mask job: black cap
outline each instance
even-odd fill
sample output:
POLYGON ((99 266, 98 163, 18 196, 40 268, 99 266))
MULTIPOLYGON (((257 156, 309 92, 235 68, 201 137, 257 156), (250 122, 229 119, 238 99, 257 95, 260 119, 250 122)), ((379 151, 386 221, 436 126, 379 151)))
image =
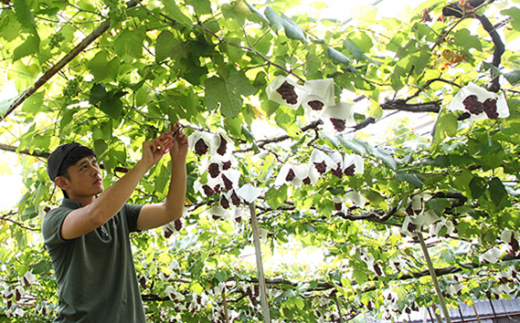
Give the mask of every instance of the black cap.
POLYGON ((54 183, 55 178, 61 175, 59 173, 64 161, 66 160, 68 155, 76 148, 82 146, 81 144, 77 143, 67 143, 60 146, 54 150, 48 159, 47 166, 47 171, 50 178, 54 183))

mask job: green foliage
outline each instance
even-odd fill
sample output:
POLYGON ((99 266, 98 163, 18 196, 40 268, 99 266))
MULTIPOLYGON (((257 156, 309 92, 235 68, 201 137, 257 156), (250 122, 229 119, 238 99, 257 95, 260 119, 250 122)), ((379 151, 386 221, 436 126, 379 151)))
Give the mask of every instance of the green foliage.
MULTIPOLYGON (((224 298, 235 320, 259 322, 256 264, 248 256, 252 249, 249 209, 243 201, 234 206, 232 193, 250 183, 263 192, 255 202, 261 234, 270 309, 272 320, 302 322, 337 321, 336 295, 344 316, 374 310, 383 317, 437 302, 423 255, 412 231, 421 229, 432 244, 430 251, 434 266, 448 273, 440 277, 441 287, 456 306, 458 300, 472 302, 472 297, 500 297, 519 296, 518 245, 520 221, 518 175, 520 167, 519 57, 510 44, 520 36, 519 9, 511 5, 489 19, 505 23, 505 52, 499 69, 487 63, 495 52, 489 36, 472 27, 473 20, 424 21, 422 9, 429 8, 431 17, 438 17, 446 1, 432 0, 396 18, 380 18, 371 6, 353 10, 354 22, 346 24, 309 15, 289 15, 300 1, 272 0, 265 5, 239 0, 221 4, 208 0, 122 2, 117 0, 64 2, 12 0, 0 12, 0 65, 21 96, 70 51, 83 43, 85 47, 4 120, 12 100, 0 102, 0 139, 19 153, 25 190, 16 211, 0 211, 0 260, 2 267, 0 290, 6 301, 0 305, 0 322, 49 322, 57 310, 57 288, 49 257, 43 249, 39 228, 47 208, 58 206, 61 194, 45 173, 45 155, 62 143, 74 141, 93 147, 103 165, 105 188, 119 179, 121 168, 131 168, 139 159, 142 142, 156 138, 172 122, 181 122, 187 135, 229 136, 226 157, 208 155, 220 147, 212 147, 206 155, 188 154, 188 195, 181 230, 161 228, 133 235, 136 268, 149 321, 222 322, 224 298), (329 117, 300 105, 294 109, 269 100, 269 85, 276 76, 289 76, 300 89, 311 81, 332 78, 334 105, 346 96, 359 101, 343 131, 336 131, 329 117), (448 107, 461 88, 472 82, 484 89, 490 79, 489 70, 504 77, 500 97, 507 98, 510 117, 476 120, 448 107), (208 194, 201 187, 213 180, 206 166, 215 161, 229 162, 233 189, 212 187, 208 194), (413 112, 426 107, 434 123, 431 135, 413 127, 413 112), (486 264, 481 258, 494 246, 506 250, 496 263, 486 264), (111 19, 108 31, 89 36, 105 19, 111 19), (385 133, 389 110, 400 110, 385 133), (312 176, 299 178, 300 169, 316 170, 312 176), (328 156, 333 162, 313 159, 318 152, 328 156), (185 298, 180 301, 167 292, 172 288, 185 298), (24 279, 36 276, 35 282, 27 284, 24 279), (294 177, 284 167, 291 164, 294 177), (26 291, 17 299, 16 289, 26 291), (204 307, 196 301, 203 294, 204 307)), ((130 203, 161 202, 167 194, 169 179, 168 157, 164 158, 140 183, 130 203)), ((0 174, 11 173, 14 166, 0 162, 0 174)), ((321 89, 311 95, 320 100, 321 89)))

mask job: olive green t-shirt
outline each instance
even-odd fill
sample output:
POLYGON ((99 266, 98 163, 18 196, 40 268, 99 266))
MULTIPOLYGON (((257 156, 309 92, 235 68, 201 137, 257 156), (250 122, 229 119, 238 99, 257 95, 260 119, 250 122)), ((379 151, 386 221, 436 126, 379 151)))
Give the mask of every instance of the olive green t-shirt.
POLYGON ((79 202, 65 198, 61 206, 48 212, 43 220, 42 229, 45 245, 50 255, 55 273, 59 291, 59 308, 54 322, 65 323, 79 322, 86 323, 142 323, 146 321, 134 265, 129 237, 129 233, 137 230, 137 220, 142 206, 126 204, 115 216, 102 226, 83 236, 70 240, 63 239, 61 235, 61 226, 66 216, 72 211, 82 207, 79 202))

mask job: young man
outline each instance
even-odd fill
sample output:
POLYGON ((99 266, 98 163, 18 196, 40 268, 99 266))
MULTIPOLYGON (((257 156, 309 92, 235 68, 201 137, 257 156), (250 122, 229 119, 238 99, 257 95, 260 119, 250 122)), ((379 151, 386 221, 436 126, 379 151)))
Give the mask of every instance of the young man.
MULTIPOLYGON (((170 148, 171 166, 172 170, 168 196, 163 203, 140 206, 125 204, 141 179, 151 167, 158 163, 163 155, 153 140, 143 143, 142 159, 126 174, 109 188, 104 190, 100 169, 96 161, 96 156, 91 149, 76 143, 61 145, 49 156, 47 169, 50 177, 63 191, 65 196, 61 206, 48 212, 42 223, 42 231, 45 245, 51 257, 59 290, 59 308, 54 322, 111 323, 142 323, 146 321, 132 256, 129 233, 159 227, 181 217, 183 212, 186 192, 186 157, 188 146, 187 137, 181 130, 174 137, 169 146, 160 149, 170 148)), ((178 129, 178 124, 171 127, 173 131, 178 129)))

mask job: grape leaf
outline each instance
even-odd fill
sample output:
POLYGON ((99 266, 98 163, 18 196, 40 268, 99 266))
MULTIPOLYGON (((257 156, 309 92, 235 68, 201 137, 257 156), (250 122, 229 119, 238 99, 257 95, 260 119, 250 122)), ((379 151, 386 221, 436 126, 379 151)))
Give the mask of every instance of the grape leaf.
POLYGON ((487 188, 488 184, 488 182, 483 178, 476 176, 471 180, 470 184, 469 182, 469 187, 471 191, 471 195, 473 199, 477 199, 484 194, 487 188))
POLYGON ((181 11, 177 5, 174 0, 162 0, 160 1, 164 4, 164 8, 165 10, 167 15, 174 20, 179 23, 187 26, 191 26, 193 24, 192 20, 181 11))
POLYGON ((166 58, 171 57, 172 53, 175 52, 179 44, 178 40, 175 37, 173 33, 167 30, 163 30, 158 36, 156 42, 155 54, 156 62, 159 63, 166 59, 166 58))
POLYGON ((25 0, 13 0, 13 6, 15 10, 16 17, 19 22, 23 27, 23 29, 33 34, 37 34, 36 30, 37 26, 28 4, 25 0))
POLYGON ((211 4, 210 0, 185 0, 185 4, 193 6, 194 11, 197 15, 212 14, 213 10, 212 12, 211 4))
POLYGON ((350 63, 350 59, 342 53, 335 49, 331 47, 329 47, 327 52, 329 57, 334 60, 340 63, 344 64, 348 64, 350 63))
POLYGON ((264 13, 270 24, 273 29, 273 30, 278 31, 284 26, 283 20, 281 18, 271 7, 267 6, 264 13))
POLYGON ((128 63, 135 59, 142 57, 143 44, 145 37, 146 28, 139 28, 135 30, 126 29, 121 32, 114 42, 114 48, 117 54, 121 57, 128 63))
POLYGON ((406 173, 402 171, 398 171, 395 176, 396 180, 401 181, 405 181, 413 185, 418 188, 421 188, 424 184, 419 178, 417 174, 410 173, 406 173))
POLYGON ((27 37, 25 41, 19 46, 14 50, 13 57, 13 61, 16 61, 22 58, 39 52, 40 40, 38 34, 34 34, 27 37))
POLYGON ((244 72, 233 70, 226 79, 215 76, 206 80, 205 85, 205 101, 208 108, 213 109, 220 107, 221 113, 228 118, 235 118, 241 109, 243 104, 243 100, 241 95, 248 96, 253 94, 256 92, 245 75, 244 72))
POLYGON ((490 181, 489 186, 489 193, 492 200, 494 204, 498 207, 502 202, 508 195, 508 194, 502 182, 499 178, 495 177, 490 181))
POLYGON ((305 33, 301 27, 290 18, 285 15, 282 12, 281 17, 286 36, 289 38, 299 40, 305 42, 307 41, 305 35, 305 33))

